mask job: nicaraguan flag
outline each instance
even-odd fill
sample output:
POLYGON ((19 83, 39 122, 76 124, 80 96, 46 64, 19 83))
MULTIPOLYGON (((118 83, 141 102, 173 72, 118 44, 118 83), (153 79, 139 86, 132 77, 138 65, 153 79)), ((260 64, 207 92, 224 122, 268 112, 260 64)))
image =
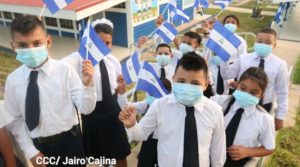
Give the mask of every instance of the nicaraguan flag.
POLYGON ((54 14, 58 11, 64 8, 69 4, 73 2, 75 0, 43 0, 43 1, 46 5, 52 14, 54 14))
POLYGON ((231 56, 236 54, 238 50, 237 50, 241 43, 241 41, 233 33, 228 30, 218 21, 216 21, 212 30, 210 33, 210 35, 207 43, 206 46, 214 52, 224 61, 227 61, 231 56))
POLYGON ((196 8, 200 6, 203 6, 205 9, 208 8, 209 4, 210 3, 206 0, 195 0, 194 3, 194 7, 196 7, 196 8))
POLYGON ((122 73, 125 81, 127 85, 137 81, 139 70, 140 72, 141 64, 139 60, 139 52, 134 52, 132 56, 127 60, 126 61, 126 62, 122 64, 122 73))
POLYGON ((277 25, 281 25, 282 21, 282 15, 284 7, 283 3, 280 3, 280 5, 278 9, 274 18, 274 20, 277 25))
POLYGON ((214 5, 218 5, 219 6, 223 9, 229 5, 232 1, 233 0, 215 0, 214 5))
POLYGON ((175 38, 177 33, 178 33, 174 26, 167 22, 165 22, 160 26, 158 27, 154 34, 155 36, 155 34, 161 37, 166 44, 170 44, 174 39, 175 38))
POLYGON ((175 0, 171 0, 168 5, 168 8, 172 14, 172 12, 175 13, 176 13, 177 5, 177 4, 175 0))
POLYGON ((177 8, 176 11, 176 13, 172 13, 171 11, 171 17, 175 18, 173 19, 176 20, 181 20, 186 23, 190 21, 190 19, 188 15, 183 11, 177 8))
POLYGON ((80 43, 79 52, 83 59, 86 59, 86 55, 87 49, 88 47, 88 56, 87 58, 91 61, 94 66, 100 62, 104 57, 108 55, 111 51, 105 44, 98 36, 93 27, 89 24, 88 25, 86 29, 80 43))
POLYGON ((159 98, 169 94, 169 93, 163 85, 163 84, 153 68, 149 63, 145 62, 144 63, 143 67, 141 70, 139 74, 139 78, 137 84, 136 89, 139 90, 147 92, 150 96, 152 96, 156 98, 159 98))

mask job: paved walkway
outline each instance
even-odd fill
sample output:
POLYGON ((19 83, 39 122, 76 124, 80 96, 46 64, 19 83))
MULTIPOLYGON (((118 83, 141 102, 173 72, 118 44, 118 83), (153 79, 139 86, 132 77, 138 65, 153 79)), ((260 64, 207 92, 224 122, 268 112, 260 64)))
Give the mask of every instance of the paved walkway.
MULTIPOLYGON (((247 13, 251 14, 252 13, 252 9, 244 8, 229 6, 225 8, 227 9, 225 10, 230 11, 242 13, 247 13)), ((267 16, 275 16, 276 12, 268 11, 262 11, 262 13, 260 14, 267 16)), ((209 8, 216 9, 220 9, 220 7, 215 5, 210 5, 209 8)))
POLYGON ((272 28, 276 29, 279 35, 279 38, 283 40, 298 41, 299 43, 300 39, 300 33, 299 29, 300 25, 300 3, 298 3, 290 12, 289 11, 287 16, 288 16, 286 21, 283 21, 283 23, 282 28, 278 26, 275 24, 272 25, 272 28))

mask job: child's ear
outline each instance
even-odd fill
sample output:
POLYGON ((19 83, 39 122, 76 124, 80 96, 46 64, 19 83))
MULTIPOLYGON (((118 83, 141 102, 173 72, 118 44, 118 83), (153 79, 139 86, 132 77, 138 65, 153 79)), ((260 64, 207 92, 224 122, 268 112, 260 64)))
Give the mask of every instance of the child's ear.
POLYGON ((210 83, 210 81, 208 80, 206 80, 205 85, 203 87, 203 91, 205 91, 210 83))
POLYGON ((47 48, 51 48, 52 44, 52 37, 49 35, 47 35, 47 39, 46 40, 47 44, 47 48))
POLYGON ((273 47, 274 49, 277 45, 277 42, 275 40, 275 43, 273 47))

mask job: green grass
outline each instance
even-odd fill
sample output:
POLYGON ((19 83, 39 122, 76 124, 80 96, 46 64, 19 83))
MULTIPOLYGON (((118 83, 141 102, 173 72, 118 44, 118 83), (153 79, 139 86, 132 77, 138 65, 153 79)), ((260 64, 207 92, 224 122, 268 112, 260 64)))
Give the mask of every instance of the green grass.
POLYGON ((299 54, 298 59, 294 67, 293 77, 292 80, 294 84, 300 84, 300 56, 299 54))
POLYGON ((20 64, 15 58, 15 56, 7 54, 8 53, 0 52, 0 99, 3 99, 3 95, 5 83, 7 76, 18 67, 20 66, 20 64))
MULTIPOLYGON (((226 10, 222 12, 222 13, 218 18, 218 20, 222 21, 224 17, 230 14, 234 14, 235 15, 239 18, 241 27, 239 27, 237 32, 252 32, 255 34, 263 28, 267 27, 272 22, 273 18, 272 16, 264 16, 264 18, 262 19, 257 19, 250 17, 250 14, 246 13, 227 11, 226 10)), ((218 13, 219 13, 220 9, 208 9, 204 12, 207 14, 211 14, 214 15, 218 13)), ((248 38, 247 41, 248 48, 250 48, 254 45, 255 39, 253 38, 248 38)), ((249 51, 251 51, 250 49, 249 51)))
MULTIPOLYGON (((265 2, 261 4, 260 5, 261 9, 262 7, 262 11, 271 11, 276 12, 278 7, 278 5, 277 4, 273 4, 265 2)), ((253 9, 256 5, 256 0, 253 0, 240 6, 237 7, 244 8, 253 9)))
POLYGON ((288 128, 283 129, 279 131, 276 137, 276 149, 275 153, 271 156, 269 163, 267 166, 270 167, 300 167, 300 115, 300 108, 299 106, 298 111, 296 118, 296 124, 294 127, 288 128))

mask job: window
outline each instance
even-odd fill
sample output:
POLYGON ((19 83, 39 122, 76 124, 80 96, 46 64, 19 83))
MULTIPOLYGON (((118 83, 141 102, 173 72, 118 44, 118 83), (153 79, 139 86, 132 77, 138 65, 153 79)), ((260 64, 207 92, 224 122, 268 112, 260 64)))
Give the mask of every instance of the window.
POLYGON ((57 24, 57 19, 55 18, 45 17, 45 22, 47 26, 51 26, 55 27, 59 26, 57 24))
POLYGON ((60 19, 60 23, 62 28, 70 29, 74 29, 73 26, 73 21, 72 20, 60 19))
POLYGON ((7 19, 12 20, 13 19, 12 14, 11 12, 3 12, 4 18, 7 19))
POLYGON ((0 18, 2 18, 2 12, 0 10, 0 18))
POLYGON ((19 13, 14 13, 14 17, 17 18, 15 17, 23 16, 23 14, 19 13))
POLYGON ((117 5, 112 8, 118 8, 125 9, 126 7, 126 3, 124 2, 122 3, 117 5))

